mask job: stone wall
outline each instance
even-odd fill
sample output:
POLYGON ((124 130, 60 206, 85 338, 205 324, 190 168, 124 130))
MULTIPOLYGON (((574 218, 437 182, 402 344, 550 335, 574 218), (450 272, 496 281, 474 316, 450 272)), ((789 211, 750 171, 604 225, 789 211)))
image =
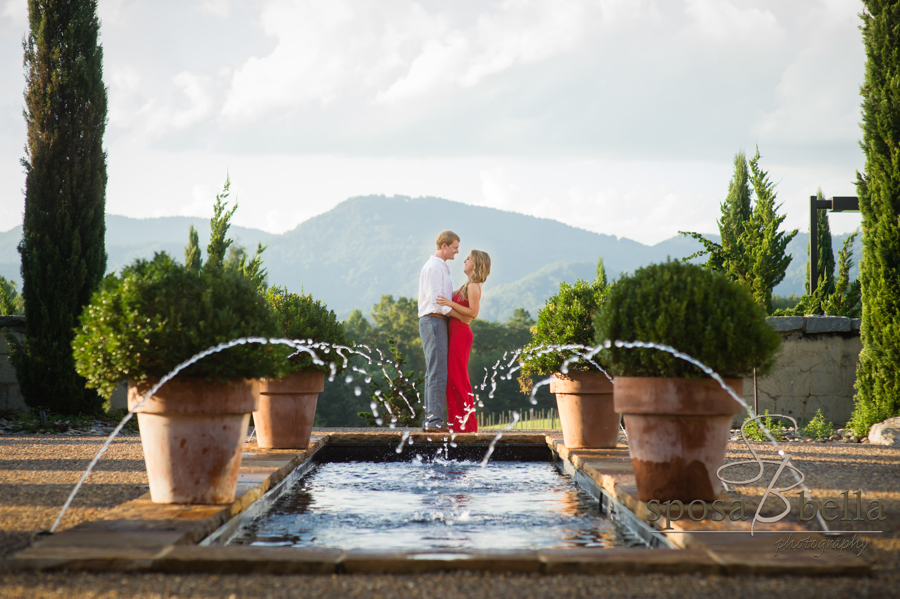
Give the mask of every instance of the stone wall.
POLYGON ((14 334, 21 341, 25 331, 25 316, 0 316, 0 411, 17 411, 25 409, 25 403, 20 394, 14 368, 9 360, 9 347, 2 329, 4 328, 14 334))
MULTIPOLYGON (((9 347, 2 329, 12 332, 21 342, 24 338, 25 328, 25 316, 0 316, 0 411, 24 411, 28 409, 23 397, 20 392, 14 368, 9 360, 9 347)), ((110 402, 113 409, 127 409, 127 387, 123 382, 114 392, 110 402)))
MULTIPOLYGON (((798 316, 794 317, 771 317, 766 320, 782 336, 783 344, 774 369, 767 377, 757 379, 758 407, 759 412, 781 413, 795 417, 799 423, 801 419, 811 420, 820 408, 826 419, 842 427, 850 418, 853 408, 855 373, 862 345, 859 331, 860 319, 828 316, 798 316)), ((744 380, 744 399, 752 408, 754 394, 752 377, 744 380)), ((735 417, 735 425, 744 419, 735 417)))

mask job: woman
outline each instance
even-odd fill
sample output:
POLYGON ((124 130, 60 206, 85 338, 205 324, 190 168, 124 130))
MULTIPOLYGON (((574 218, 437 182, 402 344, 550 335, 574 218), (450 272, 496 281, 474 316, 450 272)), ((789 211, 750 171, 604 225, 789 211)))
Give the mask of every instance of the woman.
POLYGON ((478 316, 483 283, 489 275, 491 262, 488 253, 473 249, 464 262, 464 273, 469 278, 453 295, 453 300, 438 296, 437 304, 451 307, 449 327, 447 403, 447 420, 450 430, 454 432, 477 432, 473 393, 468 374, 468 362, 473 340, 473 335, 468 323, 478 316))

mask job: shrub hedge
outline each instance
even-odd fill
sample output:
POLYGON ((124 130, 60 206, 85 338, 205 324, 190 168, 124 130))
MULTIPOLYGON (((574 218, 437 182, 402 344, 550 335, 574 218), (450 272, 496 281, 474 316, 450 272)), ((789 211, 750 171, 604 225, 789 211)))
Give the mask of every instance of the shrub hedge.
MULTIPOLYGON (((543 354, 539 354, 539 347, 545 346, 577 344, 587 346, 593 345, 594 336, 593 319, 595 311, 600 307, 609 288, 600 280, 590 283, 578 279, 574 285, 561 282, 558 293, 548 299, 538 315, 537 322, 532 328, 532 340, 524 349, 524 362, 519 379, 521 391, 530 393, 531 375, 547 375, 559 371, 564 361, 574 355, 573 350, 555 351, 543 354)), ((579 359, 570 363, 568 369, 585 371, 595 369, 587 361, 579 359)))
MULTIPOLYGON (((118 276, 112 275, 105 278, 80 317, 80 324, 72 345, 78 373, 87 379, 87 384, 108 398, 122 379, 143 380, 166 375, 181 362, 212 346, 245 336, 280 337, 281 331, 278 320, 250 280, 241 273, 228 269, 189 270, 164 253, 157 253, 152 260, 137 259, 118 276)), ((221 382, 240 379, 283 375, 287 373, 287 356, 292 352, 286 345, 240 345, 207 357, 184 370, 181 374, 221 382)))
MULTIPOLYGON (((728 280, 725 276, 692 264, 671 261, 645 267, 619 280, 610 290, 595 317, 596 343, 612 340, 653 342, 671 346, 708 366, 723 377, 743 377, 751 374, 755 366, 760 376, 770 370, 781 342, 780 336, 767 325, 765 310, 756 303, 743 285, 728 280)), ((620 376, 700 378, 706 376, 699 368, 664 351, 640 348, 618 348, 613 345, 598 354, 612 374, 620 376)))
MULTIPOLYGON (((278 317, 284 338, 306 340, 310 339, 314 342, 323 342, 341 345, 347 345, 344 329, 333 311, 328 309, 320 300, 314 300, 311 294, 299 294, 288 292, 286 288, 272 286, 266 292, 266 301, 278 317)), ((323 365, 315 365, 310 355, 305 352, 298 353, 289 359, 290 371, 315 371, 330 372, 328 361, 320 350, 319 357, 327 363, 323 365)), ((347 365, 335 354, 331 355, 339 374, 347 365)))

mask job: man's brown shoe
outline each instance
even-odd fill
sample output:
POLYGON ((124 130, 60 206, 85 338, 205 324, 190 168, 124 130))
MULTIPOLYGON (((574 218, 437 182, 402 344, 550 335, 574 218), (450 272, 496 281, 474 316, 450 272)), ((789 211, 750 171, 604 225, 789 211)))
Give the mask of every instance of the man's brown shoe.
POLYGON ((423 433, 449 433, 449 426, 442 426, 438 427, 429 428, 423 427, 423 433))

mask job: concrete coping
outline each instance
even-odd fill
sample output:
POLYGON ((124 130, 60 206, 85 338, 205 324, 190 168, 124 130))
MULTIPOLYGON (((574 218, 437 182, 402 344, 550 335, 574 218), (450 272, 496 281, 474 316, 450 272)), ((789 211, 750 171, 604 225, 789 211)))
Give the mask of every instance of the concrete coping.
POLYGON ((0 328, 7 327, 13 329, 24 329, 26 325, 26 317, 23 315, 0 315, 0 328))
POLYGON ((853 319, 843 316, 815 315, 807 315, 805 316, 782 316, 766 318, 767 324, 776 331, 782 333, 800 332, 807 334, 820 334, 859 333, 862 319, 853 319))
MULTIPOLYGON (((525 572, 549 574, 659 573, 842 575, 858 576, 870 573, 869 564, 855 556, 837 556, 831 551, 818 558, 793 552, 774 556, 774 539, 765 535, 750 536, 746 522, 672 522, 673 530, 665 533, 677 549, 621 548, 586 548, 495 551, 473 550, 370 550, 330 548, 280 548, 245 546, 205 546, 197 544, 247 508, 296 469, 312 462, 315 453, 329 443, 398 443, 402 431, 363 433, 316 432, 307 450, 261 450, 252 442, 245 447, 236 501, 229 505, 183 505, 153 504, 147 495, 109 510, 100 518, 46 537, 7 560, 10 568, 45 571, 64 570, 238 574, 264 573, 275 574, 416 573, 431 571, 470 570, 488 572, 525 572), (707 526, 725 534, 699 534, 707 526)), ((650 523, 648 505, 638 500, 628 448, 621 444, 614 449, 568 449, 556 435, 505 433, 499 442, 547 444, 568 471, 587 476, 616 502, 615 510, 626 510, 660 530, 661 522, 650 523)), ((484 445, 494 434, 457 434, 456 443, 484 445)), ((792 532, 820 538, 795 524, 777 523, 786 534, 792 532)), ((426 441, 426 434, 413 433, 417 443, 426 441)))

